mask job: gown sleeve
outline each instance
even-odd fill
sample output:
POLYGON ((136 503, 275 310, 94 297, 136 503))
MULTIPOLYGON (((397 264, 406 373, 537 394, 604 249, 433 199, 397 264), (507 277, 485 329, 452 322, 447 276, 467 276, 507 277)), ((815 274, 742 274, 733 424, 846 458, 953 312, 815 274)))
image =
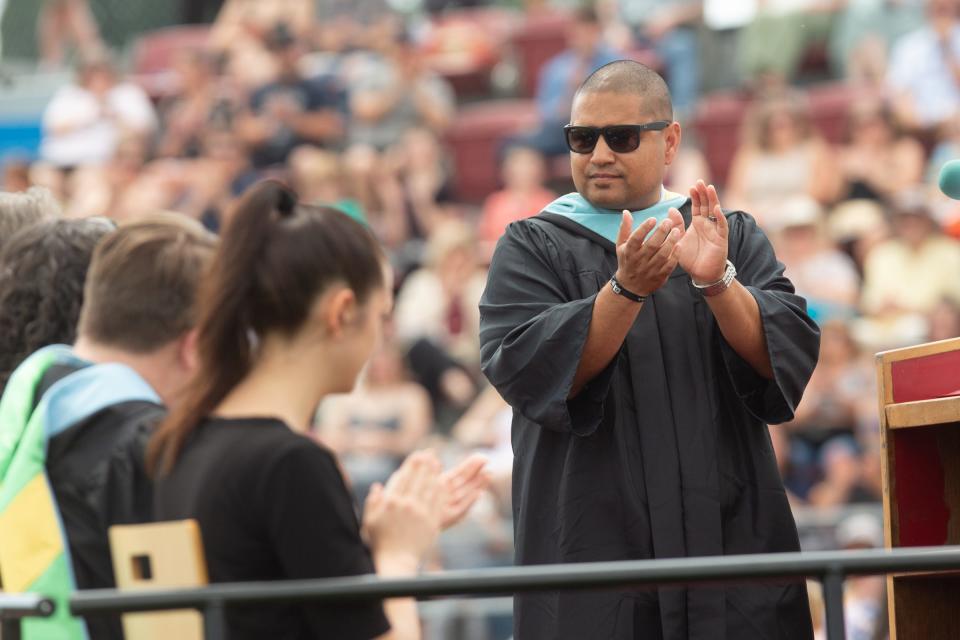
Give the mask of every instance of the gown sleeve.
POLYGON ((499 243, 492 259, 486 287, 480 302, 481 367, 485 375, 506 401, 524 418, 550 430, 585 435, 593 434, 603 419, 603 406, 617 362, 617 357, 574 398, 568 398, 589 330, 596 293, 581 299, 576 297, 577 275, 573 266, 563 267, 560 251, 551 238, 531 220, 510 224, 499 243))
POLYGON ((726 367, 736 392, 748 410, 759 419, 769 424, 778 424, 790 421, 818 360, 820 337, 820 329, 807 313, 806 300, 795 293, 794 286, 784 274, 784 265, 777 260, 770 242, 751 216, 740 212, 729 214, 730 240, 730 259, 738 270, 737 278, 755 298, 758 304, 769 356, 774 375, 772 380, 764 378, 754 371, 721 336, 721 350, 726 367))

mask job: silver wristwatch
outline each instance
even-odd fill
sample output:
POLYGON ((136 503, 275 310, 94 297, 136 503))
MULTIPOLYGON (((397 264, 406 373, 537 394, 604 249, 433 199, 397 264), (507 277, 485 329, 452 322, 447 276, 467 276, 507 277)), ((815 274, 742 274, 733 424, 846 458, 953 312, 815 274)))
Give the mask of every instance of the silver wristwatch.
POLYGON ((714 296, 720 294, 728 288, 736 277, 737 272, 735 267, 730 260, 727 260, 724 275, 720 280, 709 284, 698 284, 691 277, 691 282, 695 288, 699 290, 703 296, 708 297, 714 296))

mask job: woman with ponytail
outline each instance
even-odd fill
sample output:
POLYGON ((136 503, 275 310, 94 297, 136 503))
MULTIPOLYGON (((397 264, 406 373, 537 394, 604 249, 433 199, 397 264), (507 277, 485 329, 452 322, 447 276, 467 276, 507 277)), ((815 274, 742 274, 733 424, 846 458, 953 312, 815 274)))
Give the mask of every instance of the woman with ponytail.
MULTIPOLYGON (((159 428, 148 451, 148 462, 156 476, 156 514, 159 520, 194 518, 199 521, 211 582, 314 578, 375 573, 386 576, 412 576, 441 529, 460 518, 485 484, 481 460, 460 466, 453 484, 432 452, 413 453, 383 487, 375 486, 366 501, 362 526, 357 520, 350 495, 333 454, 306 435, 319 402, 326 394, 348 392, 380 339, 381 327, 392 306, 390 276, 379 246, 366 228, 336 210, 297 204, 295 195, 277 182, 256 185, 239 204, 201 290, 198 333, 199 370, 189 395, 159 428)), ((413 599, 328 606, 301 604, 230 608, 227 615, 230 638, 418 638, 421 632, 413 599)))

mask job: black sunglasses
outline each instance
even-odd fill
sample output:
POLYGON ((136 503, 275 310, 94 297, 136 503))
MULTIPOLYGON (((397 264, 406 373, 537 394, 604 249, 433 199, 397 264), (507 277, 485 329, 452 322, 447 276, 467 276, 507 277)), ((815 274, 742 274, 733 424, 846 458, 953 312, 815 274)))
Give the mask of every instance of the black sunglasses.
POLYGON ((670 126, 671 121, 661 120, 639 125, 626 124, 603 127, 577 126, 570 124, 564 125, 564 132, 568 148, 574 153, 583 154, 592 153, 601 135, 602 135, 608 147, 615 153, 628 153, 638 149, 640 142, 640 134, 647 130, 660 131, 670 126))

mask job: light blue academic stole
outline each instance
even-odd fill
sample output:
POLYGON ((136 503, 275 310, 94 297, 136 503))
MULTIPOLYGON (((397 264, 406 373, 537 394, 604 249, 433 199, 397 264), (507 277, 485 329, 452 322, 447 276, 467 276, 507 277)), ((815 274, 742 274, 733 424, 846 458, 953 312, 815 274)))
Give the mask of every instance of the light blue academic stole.
MULTIPOLYGON (((598 208, 594 206, 578 193, 574 192, 558 198, 544 208, 544 212, 565 217, 608 240, 616 244, 621 222, 622 211, 598 208)), ((651 217, 655 218, 658 223, 667 217, 670 208, 680 208, 687 201, 686 197, 668 191, 664 188, 659 202, 648 208, 631 212, 633 217, 633 230, 639 227, 643 222, 651 217)))

